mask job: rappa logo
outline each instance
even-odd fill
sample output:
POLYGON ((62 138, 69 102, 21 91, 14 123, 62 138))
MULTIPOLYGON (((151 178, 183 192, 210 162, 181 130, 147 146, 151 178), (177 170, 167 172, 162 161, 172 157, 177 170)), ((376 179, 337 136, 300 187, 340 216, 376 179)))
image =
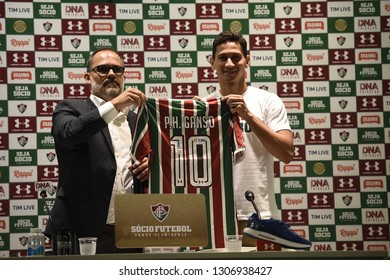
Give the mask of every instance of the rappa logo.
POLYGON ((301 194, 289 194, 287 195, 283 195, 282 198, 282 208, 285 209, 306 209, 307 207, 307 198, 301 194))

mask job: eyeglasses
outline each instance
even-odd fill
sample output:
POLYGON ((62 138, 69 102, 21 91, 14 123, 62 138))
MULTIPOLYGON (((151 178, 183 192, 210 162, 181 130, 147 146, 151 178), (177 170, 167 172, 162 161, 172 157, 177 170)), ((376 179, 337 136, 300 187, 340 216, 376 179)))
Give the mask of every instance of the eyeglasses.
POLYGON ((107 76, 111 69, 115 75, 120 76, 124 74, 124 67, 115 65, 99 65, 89 71, 90 72, 94 71, 98 74, 102 76, 107 76))

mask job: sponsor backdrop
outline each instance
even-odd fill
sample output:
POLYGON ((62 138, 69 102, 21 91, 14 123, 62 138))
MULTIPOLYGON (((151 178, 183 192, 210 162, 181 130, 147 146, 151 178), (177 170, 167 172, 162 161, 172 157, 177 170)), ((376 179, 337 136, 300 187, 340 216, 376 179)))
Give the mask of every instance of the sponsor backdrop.
POLYGON ((289 164, 275 163, 276 190, 282 218, 295 230, 313 241, 313 251, 360 250, 389 250, 390 144, 390 1, 300 1, 224 0, 124 1, 93 3, 85 1, 0 1, 0 248, 0 257, 26 255, 28 231, 33 227, 44 227, 53 204, 58 173, 56 155, 50 133, 52 111, 61 99, 86 99, 90 91, 84 83, 83 74, 90 51, 103 47, 112 47, 121 53, 127 66, 126 75, 127 85, 136 86, 152 97, 191 98, 195 95, 203 96, 218 89, 217 78, 208 64, 214 35, 224 30, 240 31, 250 42, 251 67, 248 71, 248 81, 254 86, 264 88, 276 93, 284 100, 294 132, 295 160, 289 164))

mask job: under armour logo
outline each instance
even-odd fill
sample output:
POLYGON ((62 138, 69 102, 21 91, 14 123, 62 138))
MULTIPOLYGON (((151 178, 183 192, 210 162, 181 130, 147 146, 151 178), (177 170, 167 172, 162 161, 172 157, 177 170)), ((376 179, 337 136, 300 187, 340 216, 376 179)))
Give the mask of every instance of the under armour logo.
POLYGON ((18 128, 24 127, 25 128, 29 128, 30 126, 30 120, 28 119, 24 119, 24 121, 19 120, 21 119, 16 119, 15 122, 15 127, 18 128))
POLYGON ((285 93, 289 92, 293 92, 294 93, 298 91, 297 86, 299 85, 295 84, 291 84, 290 86, 287 84, 283 84, 283 89, 281 90, 285 93))
POLYGON ((294 156, 296 157, 300 155, 300 148, 295 146, 294 149, 294 156))
POLYGON ((360 43, 364 44, 367 43, 371 44, 375 43, 375 35, 371 34, 370 35, 366 37, 365 34, 361 34, 363 35, 360 35, 360 43))
POLYGON ((75 21, 70 21, 66 24, 68 25, 67 29, 71 31, 75 30, 79 31, 83 29, 82 28, 83 23, 81 21, 73 22, 75 21))
POLYGON ((318 195, 314 195, 313 198, 314 199, 313 202, 315 204, 319 204, 319 202, 322 202, 322 204, 327 204, 328 202, 327 198, 329 197, 326 195, 321 195, 323 196, 318 195))
POLYGON ((155 37, 151 37, 150 39, 149 37, 149 45, 153 47, 156 45, 157 46, 164 46, 164 38, 160 37, 156 40, 156 38, 155 37))
POLYGON ((51 168, 47 167, 43 169, 44 173, 44 177, 48 177, 50 175, 55 175, 53 176, 58 177, 58 169, 57 167, 51 168))
POLYGON ((337 185, 341 188, 352 188, 354 187, 353 180, 352 178, 347 178, 349 179, 344 178, 340 178, 342 179, 339 179, 339 184, 337 185))
POLYGON ((17 63, 18 62, 24 62, 24 63, 28 62, 28 55, 27 53, 23 53, 23 55, 19 55, 16 53, 14 53, 13 56, 13 62, 17 63))
POLYGON ((308 4, 307 3, 306 8, 307 13, 320 13, 321 11, 321 5, 319 4, 308 4))
POLYGON ((49 39, 46 37, 41 37, 40 40, 41 43, 39 44, 42 46, 49 46, 53 47, 56 46, 56 42, 55 44, 56 39, 54 37, 50 37, 49 39))
POLYGON ((256 38, 255 36, 255 45, 258 46, 262 45, 266 46, 270 45, 270 38, 267 36, 266 36, 262 38, 261 38, 257 36, 256 38))
POLYGON ((127 53, 126 52, 123 56, 123 58, 124 62, 129 63, 127 62, 136 63, 140 60, 138 58, 139 56, 139 55, 135 53, 133 53, 130 55, 127 53))
POLYGON ((203 77, 206 78, 212 77, 213 78, 217 78, 217 75, 215 71, 210 71, 207 69, 203 69, 203 77))
POLYGON ((287 212, 287 214, 288 218, 286 218, 290 221, 294 220, 299 221, 303 219, 302 214, 304 214, 300 211, 296 211, 298 212, 294 213, 291 211, 287 212))
POLYGON ((319 67, 316 69, 312 67, 311 67, 308 69, 309 71, 308 75, 312 77, 314 76, 318 76, 318 77, 323 75, 323 69, 320 67, 319 67))
POLYGON ((177 93, 181 95, 182 94, 191 94, 192 92, 192 86, 190 85, 185 86, 181 85, 180 85, 176 87, 178 88, 177 93))
POLYGON ((368 228, 368 232, 369 230, 368 234, 371 236, 382 236, 384 235, 383 231, 383 227, 379 226, 379 227, 375 229, 375 228, 371 226, 371 227, 368 228))
POLYGON ((378 162, 374 162, 373 164, 369 162, 365 162, 365 170, 368 171, 377 171, 380 169, 379 165, 380 167, 380 163, 378 162))
POLYGON ((265 251, 274 251, 275 249, 275 244, 273 243, 268 243, 268 242, 264 244, 263 249, 265 251))
POLYGON ((334 59, 336 60, 340 60, 341 57, 344 60, 348 60, 349 58, 349 53, 348 51, 344 51, 342 54, 340 51, 336 51, 334 54, 334 59))
POLYGON ((98 15, 102 13, 105 14, 109 14, 109 7, 108 5, 100 6, 102 5, 97 5, 94 7, 95 9, 94 13, 98 15))
POLYGON ((16 188, 15 193, 19 195, 23 193, 24 194, 31 194, 31 186, 29 185, 22 186, 20 185, 16 185, 16 188))
POLYGON ((287 20, 282 20, 281 23, 281 27, 282 29, 286 29, 286 27, 290 27, 288 28, 293 29, 295 28, 295 22, 294 20, 290 20, 290 22, 285 21, 287 20))
POLYGON ((84 86, 70 86, 69 89, 70 90, 69 93, 70 95, 74 95, 76 94, 80 95, 84 95, 85 91, 84 93, 84 86))
POLYGON ((347 123, 347 124, 351 123, 351 115, 347 114, 348 115, 343 116, 339 114, 336 117, 336 122, 339 123, 347 123))
POLYGON ((183 23, 179 21, 175 22, 176 27, 175 29, 179 31, 180 30, 190 30, 190 22, 188 21, 186 21, 183 23))
POLYGON ((324 140, 325 138, 325 131, 321 131, 318 133, 314 132, 316 131, 312 131, 310 132, 311 136, 311 140, 324 140))
POLYGON ((349 245, 345 243, 343 244, 342 245, 342 251, 357 251, 357 244, 355 243, 353 243, 349 245))
POLYGON ((210 14, 212 15, 216 14, 216 7, 215 5, 211 5, 209 6, 203 5, 201 8, 201 13, 204 15, 210 14))
POLYGON ((363 102, 362 106, 364 107, 368 107, 368 105, 372 105, 369 107, 376 107, 377 105, 376 101, 378 100, 376 98, 372 98, 370 101, 368 98, 364 98, 362 100, 363 102))
POLYGON ((46 112, 50 110, 47 109, 52 109, 49 111, 53 111, 57 105, 57 103, 56 102, 52 102, 50 105, 48 102, 43 102, 42 105, 42 111, 46 112))

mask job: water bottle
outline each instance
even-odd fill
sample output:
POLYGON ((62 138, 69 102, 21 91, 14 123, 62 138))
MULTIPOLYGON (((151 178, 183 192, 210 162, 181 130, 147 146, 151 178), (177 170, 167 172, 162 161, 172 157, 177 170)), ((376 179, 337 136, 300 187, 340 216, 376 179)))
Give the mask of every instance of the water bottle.
POLYGON ((44 256, 45 254, 45 237, 40 228, 31 228, 30 230, 30 234, 28 237, 28 246, 27 255, 30 256, 44 256))
POLYGON ((75 232, 71 229, 65 228, 59 228, 55 230, 53 230, 51 244, 52 242, 52 251, 53 255, 72 255, 76 254, 76 245, 78 244, 76 240, 77 240, 75 232))

